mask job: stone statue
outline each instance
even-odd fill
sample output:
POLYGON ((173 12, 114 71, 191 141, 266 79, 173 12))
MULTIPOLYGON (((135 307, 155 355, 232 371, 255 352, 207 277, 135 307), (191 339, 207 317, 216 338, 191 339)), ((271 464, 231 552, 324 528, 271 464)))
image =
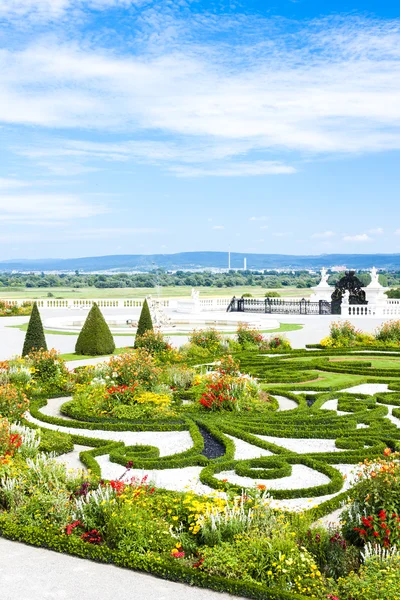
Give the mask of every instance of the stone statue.
POLYGON ((196 288, 192 288, 191 295, 191 297, 194 302, 198 302, 199 300, 199 292, 194 289, 196 288))
POLYGON ((371 284, 374 285, 379 285, 378 277, 379 277, 377 269, 374 266, 371 270, 371 284))
POLYGON ((321 278, 320 285, 327 285, 328 283, 328 278, 329 276, 326 268, 324 266, 321 270, 321 278))
POLYGON ((342 297, 342 304, 349 304, 350 296, 350 292, 349 290, 345 290, 342 297))
POLYGON ((172 326, 172 322, 171 318, 167 315, 160 299, 152 298, 152 296, 148 296, 147 299, 154 327, 165 327, 172 326))

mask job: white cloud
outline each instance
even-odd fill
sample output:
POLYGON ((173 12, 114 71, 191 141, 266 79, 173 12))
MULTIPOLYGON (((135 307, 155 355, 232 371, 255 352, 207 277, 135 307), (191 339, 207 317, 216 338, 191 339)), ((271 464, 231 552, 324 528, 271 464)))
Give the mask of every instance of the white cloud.
POLYGON ((336 234, 332 231, 328 231, 330 230, 323 232, 319 233, 315 233, 310 237, 317 239, 328 239, 334 237, 336 234))
MULTIPOLYGON (((179 35, 162 34, 163 10, 141 16, 146 31, 137 31, 141 45, 135 46, 136 54, 129 54, 129 46, 106 48, 79 42, 64 43, 55 41, 54 37, 38 39, 20 50, 3 50, 0 54, 0 116, 5 123, 34 125, 49 128, 91 128, 108 132, 140 133, 149 136, 154 132, 197 142, 210 153, 242 157, 251 151, 280 152, 285 149, 313 153, 356 153, 400 148, 400 29, 397 21, 354 18, 324 20, 292 25, 290 35, 280 31, 277 23, 263 19, 253 20, 244 16, 229 21, 208 16, 175 20, 168 16, 168 30, 178 31, 179 35), (233 34, 221 43, 216 42, 216 34, 229 27, 233 34), (214 34, 212 43, 204 40, 205 30, 214 34), (234 41, 239 32, 241 43, 234 41)), ((179 165, 171 170, 181 176, 221 175, 232 176, 238 165, 242 173, 251 175, 294 172, 294 168, 272 161, 250 161, 226 166, 186 168, 179 165)), ((34 1, 0 0, 3 11, 37 5, 54 12, 65 11, 68 6, 84 4, 65 0, 34 1)), ((177 152, 151 141, 138 142, 132 152, 156 160, 175 160, 177 152)), ((112 147, 108 152, 92 149, 100 157, 112 159, 112 147)), ((127 154, 115 148, 115 159, 120 160, 127 154)))
POLYGON ((16 195, 0 195, 0 221, 7 222, 22 223, 31 222, 60 222, 91 217, 108 212, 107 208, 100 204, 93 204, 83 201, 78 196, 63 194, 20 194, 16 195))
POLYGON ((373 228, 368 231, 368 233, 376 235, 380 235, 384 234, 384 229, 380 227, 376 228, 373 228))
POLYGON ((230 177, 253 176, 291 174, 297 172, 294 167, 282 164, 276 161, 256 161, 252 163, 244 162, 232 162, 223 164, 219 166, 207 167, 202 167, 181 165, 177 166, 172 165, 168 167, 168 170, 180 177, 191 177, 214 176, 230 177))
POLYGON ((3 178, 0 177, 0 190, 5 190, 21 188, 29 186, 28 182, 22 181, 22 180, 3 178))
POLYGON ((257 221, 255 222, 260 221, 266 221, 269 219, 265 216, 255 217, 254 216, 249 218, 249 221, 254 221, 252 222, 257 221))
POLYGON ((225 226, 221 225, 216 225, 211 227, 213 228, 211 229, 216 230, 224 230, 225 228, 225 226))
POLYGON ((274 232, 271 234, 275 237, 281 238, 288 237, 289 237, 293 234, 290 232, 274 232))
POLYGON ((365 233, 361 234, 351 235, 345 235, 343 238, 344 241, 355 242, 367 242, 372 241, 372 238, 371 238, 365 233))
POLYGON ((27 17, 37 20, 51 20, 58 19, 65 16, 67 12, 75 9, 83 9, 87 8, 99 10, 116 7, 128 7, 134 4, 141 4, 142 0, 0 0, 0 17, 12 19, 18 18, 27 17))
POLYGON ((395 235, 400 235, 400 229, 398 229, 395 231, 395 235))

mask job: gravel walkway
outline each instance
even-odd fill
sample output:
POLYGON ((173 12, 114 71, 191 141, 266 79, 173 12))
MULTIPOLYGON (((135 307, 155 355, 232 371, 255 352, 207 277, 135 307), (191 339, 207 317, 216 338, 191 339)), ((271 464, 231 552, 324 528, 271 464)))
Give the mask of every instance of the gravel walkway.
POLYGON ((376 383, 371 384, 362 384, 341 390, 341 392, 346 393, 352 393, 356 394, 356 393, 369 395, 373 395, 377 393, 389 392, 388 384, 376 383))
POLYGON ((42 428, 50 429, 67 433, 80 435, 84 437, 91 437, 113 441, 122 441, 128 446, 140 444, 156 446, 160 451, 160 456, 167 456, 188 450, 193 447, 193 442, 188 431, 174 431, 170 432, 148 431, 144 432, 92 430, 84 429, 77 429, 72 427, 55 425, 50 423, 45 423, 27 414, 26 419, 42 428))
MULTIPOLYGON (((245 487, 251 487, 255 485, 262 484, 266 485, 267 489, 273 494, 273 490, 296 489, 300 489, 306 487, 312 487, 329 483, 330 479, 326 475, 299 463, 292 466, 292 475, 276 479, 261 479, 239 476, 233 471, 222 471, 214 476, 220 480, 226 479, 230 482, 245 487)), ((253 469, 255 474, 257 469, 253 469)))
POLYGON ((285 448, 299 454, 304 454, 318 452, 343 452, 343 450, 336 448, 335 441, 334 439, 320 439, 314 438, 310 439, 300 438, 285 438, 261 435, 257 435, 258 438, 285 448))
POLYGON ((279 405, 278 411, 285 411, 292 410, 298 408, 298 403, 295 401, 291 399, 282 396, 274 395, 273 397, 278 401, 279 405))

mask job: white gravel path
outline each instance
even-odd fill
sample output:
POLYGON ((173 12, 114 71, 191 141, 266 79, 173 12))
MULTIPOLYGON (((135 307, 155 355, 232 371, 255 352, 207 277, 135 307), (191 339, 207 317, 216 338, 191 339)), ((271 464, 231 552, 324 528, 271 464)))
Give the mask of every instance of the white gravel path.
POLYGON ((279 405, 278 411, 285 411, 292 410, 298 408, 298 403, 295 401, 286 397, 277 395, 273 395, 274 398, 278 401, 279 405))
POLYGON ((270 451, 253 445, 238 438, 225 434, 226 436, 234 442, 235 446, 235 450, 234 459, 239 460, 249 459, 254 458, 258 458, 264 456, 270 456, 274 454, 270 451))
POLYGON ((56 457, 57 461, 66 465, 67 469, 71 469, 84 470, 86 471, 86 467, 81 461, 79 457, 80 452, 94 449, 92 447, 75 444, 73 451, 56 457))
POLYGON ((348 415, 352 414, 353 413, 338 410, 338 399, 333 399, 325 402, 320 408, 320 409, 325 410, 332 410, 336 412, 339 416, 348 415))
POLYGON ((48 400, 46 405, 39 410, 45 415, 60 418, 70 421, 72 420, 67 416, 63 415, 60 411, 61 406, 72 399, 72 397, 62 397, 58 398, 53 398, 48 400))
POLYGON ((322 389, 318 391, 312 390, 291 390, 291 393, 298 394, 318 394, 324 392, 322 389))
POLYGON ((389 390, 388 384, 374 383, 369 384, 362 384, 352 387, 341 390, 341 392, 359 394, 373 395, 377 393, 388 392, 389 390))
POLYGON ((304 465, 300 464, 298 465, 292 465, 292 475, 276 479, 262 479, 239 476, 233 471, 222 471, 214 476, 220 480, 226 479, 230 482, 245 487, 249 487, 260 484, 266 485, 267 490, 271 490, 273 496, 273 490, 294 489, 300 489, 306 487, 311 487, 328 483, 331 480, 325 475, 304 465))
MULTIPOLYGON (((177 491, 192 490, 200 494, 208 494, 213 492, 214 490, 208 486, 202 484, 199 479, 200 473, 203 467, 196 466, 173 469, 155 470, 131 469, 124 479, 128 481, 133 477, 141 479, 146 475, 148 476, 147 481, 153 483, 155 486, 173 491, 177 491)), ((100 465, 102 477, 106 479, 116 479, 122 476, 126 469, 121 465, 111 462, 108 455, 102 455, 95 458, 100 465)))
POLYGON ((160 456, 166 456, 185 451, 193 447, 193 442, 188 431, 176 431, 168 432, 150 431, 142 432, 93 430, 72 428, 72 427, 55 425, 50 423, 45 423, 27 414, 26 419, 44 429, 49 429, 66 433, 75 434, 85 437, 97 438, 112 441, 121 441, 128 445, 149 445, 156 446, 160 451, 160 456))
POLYGON ((388 413, 387 417, 390 421, 396 425, 396 427, 400 428, 400 419, 394 416, 393 415, 393 409, 398 408, 400 408, 398 406, 390 405, 384 405, 387 406, 389 412, 388 413))
POLYGON ((316 507, 322 503, 333 498, 344 491, 348 490, 353 484, 353 473, 357 470, 357 466, 353 464, 334 464, 334 468, 340 471, 345 478, 344 480, 342 489, 337 493, 310 498, 305 498, 282 500, 273 500, 271 505, 284 510, 293 511, 300 511, 316 507))
POLYGON ((295 452, 299 454, 304 454, 318 452, 343 452, 343 450, 336 448, 335 441, 334 439, 320 439, 316 438, 312 439, 300 438, 286 438, 260 435, 256 435, 261 439, 267 441, 295 452))

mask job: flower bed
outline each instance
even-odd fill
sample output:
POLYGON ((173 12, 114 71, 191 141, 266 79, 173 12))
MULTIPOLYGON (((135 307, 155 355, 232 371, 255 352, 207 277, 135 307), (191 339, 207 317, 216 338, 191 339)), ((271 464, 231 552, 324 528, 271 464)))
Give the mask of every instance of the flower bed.
POLYGON ((189 351, 166 361, 161 348, 152 355, 142 348, 100 365, 69 373, 56 353, 37 353, 21 361, 11 361, 0 365, 0 404, 4 413, 0 423, 0 532, 9 537, 71 553, 144 570, 170 578, 254 598, 316 598, 363 599, 360 589, 376 590, 376 560, 390 576, 383 586, 382 598, 396 598, 394 553, 400 512, 397 489, 400 434, 393 411, 400 405, 398 358, 383 352, 365 359, 339 351, 295 352, 271 358, 250 350, 229 355, 226 349, 207 366, 193 367, 189 351), (69 474, 49 452, 69 452, 73 443, 93 447, 80 455, 92 472, 69 474), (336 509, 350 494, 352 499, 343 529, 309 528, 315 519, 336 509), (313 394, 292 394, 300 379, 313 371, 323 374, 313 394), (73 396, 61 409, 64 415, 42 409, 52 388, 56 395, 73 396), (201 494, 180 489, 175 483, 189 474, 201 494), (353 484, 342 477, 362 461, 364 467, 353 484), (163 473, 164 490, 153 484, 144 474, 163 473), (30 399, 26 425, 15 425, 28 405, 22 399, 30 399), (364 382, 381 386, 362 393, 355 387, 364 382), (284 502, 304 508, 302 512, 283 512, 284 502), (222 450, 213 455, 205 451, 210 439, 222 450), (283 398, 293 402, 285 412, 277 410, 283 398), (108 481, 102 481, 101 467, 107 467, 108 481), (325 403, 336 400, 332 409, 323 409, 325 403), (297 471, 310 479, 300 483, 297 471), (249 455, 249 448, 267 455, 249 455), (386 392, 382 386, 384 381, 391 382, 386 392), (177 443, 168 446, 166 435, 177 443), (246 481, 246 489, 234 482, 246 481), (329 359, 343 357, 341 363, 329 359), (330 376, 324 386, 324 373, 330 376))

